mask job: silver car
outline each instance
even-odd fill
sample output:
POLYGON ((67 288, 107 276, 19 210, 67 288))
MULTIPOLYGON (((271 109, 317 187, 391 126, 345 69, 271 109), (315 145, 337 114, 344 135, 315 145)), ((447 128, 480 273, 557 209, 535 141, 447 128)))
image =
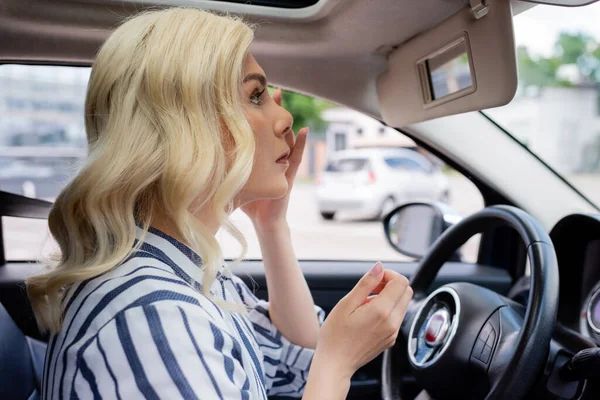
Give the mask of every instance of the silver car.
POLYGON ((448 202, 450 195, 448 179, 434 163, 414 150, 401 148, 385 149, 370 148, 338 151, 330 158, 318 184, 317 193, 318 208, 322 217, 327 220, 333 219, 336 213, 349 211, 375 218, 380 218, 398 204, 416 200, 432 200, 448 202))

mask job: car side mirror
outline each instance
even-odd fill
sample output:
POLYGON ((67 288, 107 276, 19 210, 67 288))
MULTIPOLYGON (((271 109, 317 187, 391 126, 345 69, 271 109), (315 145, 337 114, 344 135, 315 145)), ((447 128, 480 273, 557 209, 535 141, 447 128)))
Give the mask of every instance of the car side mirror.
MULTIPOLYGON (((416 202, 402 205, 396 208, 386 215, 383 221, 384 229, 386 237, 390 245, 397 251, 402 254, 410 257, 419 259, 424 257, 433 243, 441 236, 444 231, 461 219, 460 215, 450 207, 441 203, 416 202)), ((456 253, 456 258, 460 259, 460 255, 456 253)))

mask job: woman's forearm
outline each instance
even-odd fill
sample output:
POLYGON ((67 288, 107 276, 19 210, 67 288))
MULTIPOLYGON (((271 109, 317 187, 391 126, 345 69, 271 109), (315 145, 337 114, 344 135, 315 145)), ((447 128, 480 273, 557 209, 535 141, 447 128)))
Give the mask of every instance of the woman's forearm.
POLYGON ((270 316, 277 329, 292 343, 309 348, 315 348, 317 343, 319 328, 319 324, 312 297, 305 279, 294 253, 289 226, 285 220, 268 228, 260 227, 255 227, 260 243, 265 269, 270 306, 270 316))

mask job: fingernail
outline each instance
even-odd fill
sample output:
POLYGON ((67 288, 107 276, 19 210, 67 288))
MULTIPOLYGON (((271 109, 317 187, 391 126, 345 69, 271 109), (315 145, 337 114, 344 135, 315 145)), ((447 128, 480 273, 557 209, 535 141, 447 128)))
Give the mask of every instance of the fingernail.
POLYGON ((382 262, 377 262, 371 269, 369 272, 370 274, 374 276, 378 276, 381 272, 383 269, 383 265, 380 263, 382 262))

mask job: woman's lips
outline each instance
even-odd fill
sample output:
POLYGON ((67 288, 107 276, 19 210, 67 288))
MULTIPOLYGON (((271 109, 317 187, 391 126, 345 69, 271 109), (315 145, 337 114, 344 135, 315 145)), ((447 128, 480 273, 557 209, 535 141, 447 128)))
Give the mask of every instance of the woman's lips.
POLYGON ((285 152, 276 160, 276 163, 282 164, 289 165, 288 157, 289 157, 290 152, 289 150, 285 152))

